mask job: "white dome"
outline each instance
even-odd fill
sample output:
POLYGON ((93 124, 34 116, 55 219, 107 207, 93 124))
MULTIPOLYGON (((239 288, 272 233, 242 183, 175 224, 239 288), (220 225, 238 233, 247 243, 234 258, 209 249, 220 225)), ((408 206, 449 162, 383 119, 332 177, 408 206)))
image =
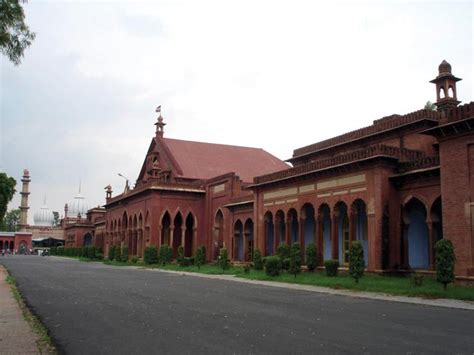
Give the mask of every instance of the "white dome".
POLYGON ((88 209, 88 207, 84 198, 80 193, 75 196, 73 201, 72 202, 68 207, 68 217, 73 217, 71 218, 77 217, 79 213, 83 219, 84 217, 85 219, 88 209))
POLYGON ((47 206, 45 202, 44 204, 40 209, 40 211, 39 211, 34 214, 34 224, 37 226, 52 226, 54 222, 54 216, 53 211, 49 208, 47 206))

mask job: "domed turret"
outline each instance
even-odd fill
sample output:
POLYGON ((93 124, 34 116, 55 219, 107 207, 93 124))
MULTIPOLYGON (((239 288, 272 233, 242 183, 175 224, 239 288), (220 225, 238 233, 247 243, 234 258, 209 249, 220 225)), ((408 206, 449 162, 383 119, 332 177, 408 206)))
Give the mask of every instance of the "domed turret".
POLYGON ((451 65, 445 60, 443 60, 441 64, 440 63, 438 70, 439 68, 439 74, 443 74, 446 73, 451 74, 451 65))
POLYGON ((54 216, 53 212, 46 204, 46 198, 43 205, 34 215, 34 224, 37 226, 52 226, 54 222, 54 216))

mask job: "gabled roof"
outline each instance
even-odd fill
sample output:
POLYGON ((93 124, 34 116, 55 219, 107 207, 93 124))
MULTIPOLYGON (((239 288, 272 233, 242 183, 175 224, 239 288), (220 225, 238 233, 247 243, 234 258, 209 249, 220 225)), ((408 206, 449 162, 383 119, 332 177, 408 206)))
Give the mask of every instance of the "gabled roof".
POLYGON ((290 168, 290 166, 274 156, 260 148, 253 148, 220 144, 207 143, 182 140, 167 138, 162 139, 182 173, 181 177, 196 179, 207 179, 227 173, 232 172, 239 176, 242 181, 247 182, 252 182, 255 176, 263 175, 290 168))

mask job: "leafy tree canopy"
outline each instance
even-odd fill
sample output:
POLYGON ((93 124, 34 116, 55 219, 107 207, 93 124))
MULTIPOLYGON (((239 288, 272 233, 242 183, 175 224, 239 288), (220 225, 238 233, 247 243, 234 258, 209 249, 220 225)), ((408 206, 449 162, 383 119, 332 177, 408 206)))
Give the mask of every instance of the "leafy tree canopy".
POLYGON ((22 5, 20 4, 18 0, 0 0, 0 50, 4 55, 8 57, 10 61, 17 65, 21 62, 25 49, 30 46, 35 38, 35 33, 31 32, 24 21, 25 17, 22 5))
POLYGON ((4 173, 0 173, 0 221, 2 221, 6 213, 8 204, 12 199, 16 191, 15 188, 16 184, 16 180, 13 178, 8 176, 4 173))
POLYGON ((6 213, 1 226, 1 229, 7 231, 11 232, 15 232, 19 230, 20 214, 20 209, 14 209, 6 213))
POLYGON ((437 111, 437 106, 433 103, 431 101, 427 101, 424 107, 425 110, 436 111, 437 111))

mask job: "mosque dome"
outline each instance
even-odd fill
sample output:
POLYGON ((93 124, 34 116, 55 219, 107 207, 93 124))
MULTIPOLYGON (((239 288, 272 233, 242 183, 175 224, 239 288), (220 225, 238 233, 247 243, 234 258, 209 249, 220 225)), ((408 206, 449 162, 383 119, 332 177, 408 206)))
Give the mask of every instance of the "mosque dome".
POLYGON ((46 201, 45 201, 42 207, 34 215, 34 225, 39 226, 52 226, 54 222, 54 215, 52 210, 46 205, 46 201))
POLYGON ((76 217, 80 214, 82 218, 85 218, 88 210, 88 207, 86 202, 84 196, 82 196, 80 192, 74 197, 74 198, 72 202, 68 205, 68 217, 76 217))

